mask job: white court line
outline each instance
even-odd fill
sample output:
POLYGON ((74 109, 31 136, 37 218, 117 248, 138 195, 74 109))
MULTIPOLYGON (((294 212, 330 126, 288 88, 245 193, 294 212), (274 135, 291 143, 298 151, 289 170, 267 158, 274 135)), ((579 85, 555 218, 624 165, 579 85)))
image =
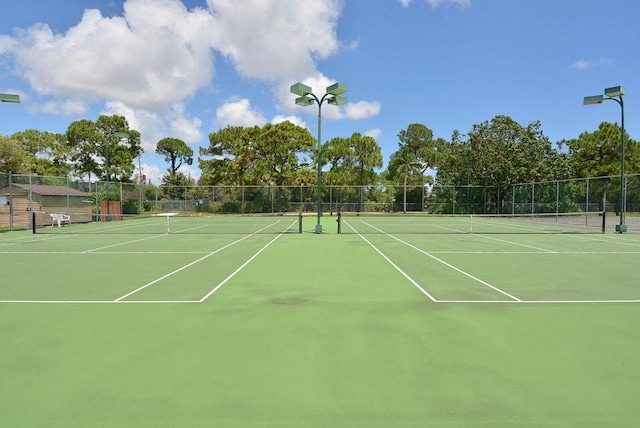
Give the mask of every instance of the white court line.
POLYGON ((636 299, 625 300, 619 299, 615 299, 613 300, 536 300, 526 301, 528 300, 515 301, 499 300, 501 301, 489 300, 440 300, 436 303, 472 304, 619 304, 640 303, 640 300, 636 299))
POLYGON ((296 221, 279 234, 273 239, 259 250, 250 258, 220 283, 203 297, 200 300, 200 302, 204 302, 219 289, 232 278, 243 269, 261 253, 274 242, 278 239, 288 230, 298 222, 296 221))
POLYGON ((543 252, 555 254, 557 252, 543 248, 510 241, 493 237, 480 234, 473 234, 474 236, 479 237, 486 239, 493 240, 499 242, 523 247, 541 251, 543 252))
POLYGON ((485 281, 482 280, 454 266, 435 256, 430 253, 418 248, 413 245, 394 236, 364 221, 363 222, 364 224, 375 229, 389 237, 412 248, 421 253, 467 277, 487 287, 492 289, 497 292, 516 301, 521 301, 521 299, 498 288, 485 281))
POLYGON ((56 239, 66 238, 71 237, 78 236, 78 234, 66 234, 62 235, 50 236, 45 238, 39 237, 36 239, 28 239, 34 236, 32 234, 30 237, 20 238, 15 239, 25 239, 22 241, 0 242, 0 246, 18 245, 27 244, 35 242, 39 242, 56 239))
POLYGON ((0 304, 71 304, 132 304, 138 303, 153 304, 173 304, 196 303, 201 303, 196 300, 176 300, 154 301, 118 301, 118 302, 111 300, 80 300, 76 301, 72 300, 0 300, 0 304))
POLYGON ((165 235, 155 235, 153 236, 147 237, 129 241, 127 241, 106 246, 96 248, 88 250, 82 251, 81 254, 86 254, 106 249, 124 245, 128 245, 128 244, 147 240, 154 239, 160 237, 167 236, 165 235))
POLYGON ((355 229, 347 222, 344 223, 350 228, 362 239, 387 261, 391 265, 423 294, 429 298, 433 303, 438 301, 428 292, 422 287, 397 265, 392 261, 380 250, 355 229))
POLYGON ((250 237, 254 236, 258 233, 278 223, 279 220, 259 230, 241 238, 229 244, 194 261, 171 272, 136 289, 114 300, 114 302, 118 302, 144 289, 165 279, 190 267, 206 259, 211 256, 228 248, 250 237))

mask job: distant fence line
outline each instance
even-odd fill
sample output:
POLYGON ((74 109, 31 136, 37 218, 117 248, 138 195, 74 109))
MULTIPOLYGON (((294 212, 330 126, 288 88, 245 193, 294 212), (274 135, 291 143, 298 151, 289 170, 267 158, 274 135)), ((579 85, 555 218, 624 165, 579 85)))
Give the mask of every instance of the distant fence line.
MULTIPOLYGON (((108 210, 110 215, 185 211, 208 213, 235 213, 240 214, 294 212, 316 212, 316 185, 279 186, 271 185, 217 186, 160 186, 145 184, 75 180, 67 177, 53 177, 33 175, 0 174, 0 230, 29 227, 29 212, 34 211, 44 213, 60 212, 78 217, 83 221, 95 221, 108 210)), ((620 176, 600 177, 514 184, 502 189, 496 186, 462 185, 455 186, 443 185, 407 186, 383 183, 366 186, 356 186, 327 183, 323 185, 322 208, 325 213, 348 212, 418 212, 435 214, 560 213, 570 212, 619 211, 620 187, 620 176)), ((640 212, 640 174, 628 174, 626 178, 626 212, 640 212)))

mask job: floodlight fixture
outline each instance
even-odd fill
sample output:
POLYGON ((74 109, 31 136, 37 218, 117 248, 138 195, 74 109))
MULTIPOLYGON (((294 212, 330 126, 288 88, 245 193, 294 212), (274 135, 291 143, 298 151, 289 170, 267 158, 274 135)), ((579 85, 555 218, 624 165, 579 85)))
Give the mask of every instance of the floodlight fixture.
POLYGON ((589 105, 598 104, 602 103, 604 99, 603 95, 596 95, 594 96, 590 96, 584 97, 583 105, 589 105))
POLYGON ((312 88, 308 86, 301 83, 296 83, 290 87, 290 92, 294 94, 298 95, 302 97, 311 94, 312 90, 312 88))
POLYGON ((296 105, 305 107, 313 104, 315 100, 307 95, 299 97, 295 99, 295 103, 296 105))
POLYGON ((335 96, 331 98, 328 98, 328 104, 338 106, 346 105, 347 101, 346 97, 339 96, 335 96))
POLYGON ((626 92, 625 88, 621 86, 616 86, 614 87, 606 88, 605 91, 605 96, 610 98, 624 95, 626 92))
POLYGON ((10 94, 0 93, 0 102, 15 103, 20 103, 20 99, 19 95, 15 94, 10 94))
POLYGON ((347 90, 347 85, 342 83, 338 82, 326 88, 326 92, 329 94, 336 96, 340 95, 346 92, 347 90))

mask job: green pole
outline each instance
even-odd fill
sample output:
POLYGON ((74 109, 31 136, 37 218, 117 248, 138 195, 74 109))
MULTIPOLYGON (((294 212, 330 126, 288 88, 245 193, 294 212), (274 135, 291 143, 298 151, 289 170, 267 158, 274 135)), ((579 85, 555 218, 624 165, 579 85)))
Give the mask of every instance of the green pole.
POLYGON ((106 163, 107 185, 106 196, 107 202, 107 214, 105 220, 107 222, 111 221, 110 210, 110 171, 109 148, 109 140, 107 135, 106 142, 106 163))
POLYGON ((621 109, 621 161, 620 184, 620 223, 618 232, 621 233, 626 232, 625 216, 626 206, 626 188, 625 165, 625 144, 624 135, 625 131, 624 122, 624 108, 623 99, 621 95, 618 101, 620 105, 621 109))
POLYGON ((321 222, 322 212, 322 165, 321 158, 322 160, 321 145, 321 113, 322 101, 318 101, 318 131, 317 154, 317 223, 315 229, 315 233, 322 233, 322 226, 321 222))
POLYGON ((314 103, 314 100, 318 105, 318 135, 316 159, 317 163, 317 222, 315 232, 319 234, 322 233, 321 216, 322 218, 322 151, 321 128, 322 123, 321 112, 322 104, 325 100, 330 104, 338 106, 346 104, 346 98, 341 96, 347 89, 346 85, 339 83, 335 83, 326 88, 326 92, 320 99, 312 93, 312 88, 301 83, 296 83, 290 87, 290 92, 299 96, 295 101, 296 105, 303 106, 308 106, 314 103))

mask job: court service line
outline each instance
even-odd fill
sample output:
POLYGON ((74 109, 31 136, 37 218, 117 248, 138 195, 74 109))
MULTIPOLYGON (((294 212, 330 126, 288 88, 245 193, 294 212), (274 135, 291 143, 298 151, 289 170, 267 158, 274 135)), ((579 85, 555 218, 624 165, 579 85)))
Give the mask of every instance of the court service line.
POLYGON ((50 236, 45 238, 39 237, 32 240, 33 234, 31 236, 23 238, 15 238, 18 239, 25 239, 22 241, 11 241, 7 242, 7 241, 0 242, 0 246, 18 245, 23 244, 27 244, 31 243, 64 238, 78 236, 78 234, 69 234, 50 236))
POLYGON ((492 289, 497 292, 518 302, 521 302, 521 300, 515 296, 502 290, 483 280, 474 276, 467 272, 462 270, 439 258, 428 252, 423 250, 384 231, 364 221, 363 222, 364 224, 377 230, 387 236, 388 236, 397 241, 412 248, 421 253, 467 277, 487 287, 492 289))
POLYGON ((82 250, 81 254, 86 254, 106 249, 124 245, 127 245, 131 243, 139 242, 165 236, 164 234, 160 235, 156 235, 148 237, 132 240, 101 247, 83 251, 82 250))
POLYGON ((350 228, 362 239, 370 246, 379 254, 394 268, 403 276, 423 294, 433 302, 435 303, 438 302, 433 296, 422 287, 412 278, 397 265, 388 257, 380 250, 368 240, 359 232, 350 225, 348 221, 344 223, 350 228))
POLYGON ((201 303, 205 301, 219 289, 230 280, 238 273, 242 270, 260 254, 274 242, 282 236, 289 229, 294 226, 298 221, 294 222, 282 232, 280 233, 274 238, 264 246, 226 278, 199 300, 201 303))
POLYGON ((557 251, 550 250, 543 248, 529 245, 515 242, 497 238, 480 234, 472 234, 475 236, 495 241, 509 244, 523 247, 541 251, 547 253, 555 254, 556 252, 557 251))
POLYGON ((271 224, 257 231, 243 237, 214 251, 209 253, 202 257, 163 276, 152 281, 120 297, 114 300, 113 302, 119 302, 126 298, 155 284, 165 279, 190 267, 206 259, 213 255, 218 253, 250 237, 254 236, 258 233, 278 223, 279 221, 271 224))

